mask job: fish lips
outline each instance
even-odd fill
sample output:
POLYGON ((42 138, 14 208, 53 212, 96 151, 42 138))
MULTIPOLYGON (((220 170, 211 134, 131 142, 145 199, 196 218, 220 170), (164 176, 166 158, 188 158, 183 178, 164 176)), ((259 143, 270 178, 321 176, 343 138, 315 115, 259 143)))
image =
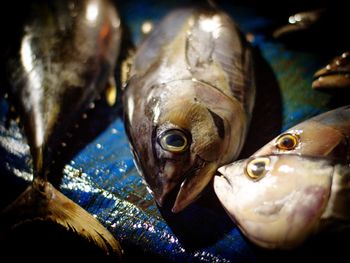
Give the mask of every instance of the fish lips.
POLYGON ((151 188, 154 197, 158 205, 161 207, 165 206, 168 201, 172 201, 175 194, 176 197, 171 210, 173 213, 177 213, 181 211, 198 198, 203 190, 208 184, 212 178, 217 168, 217 163, 204 160, 197 155, 195 163, 179 180, 174 180, 170 179, 165 181, 161 180, 162 176, 157 176, 156 179, 157 181, 154 185, 158 187, 151 188))

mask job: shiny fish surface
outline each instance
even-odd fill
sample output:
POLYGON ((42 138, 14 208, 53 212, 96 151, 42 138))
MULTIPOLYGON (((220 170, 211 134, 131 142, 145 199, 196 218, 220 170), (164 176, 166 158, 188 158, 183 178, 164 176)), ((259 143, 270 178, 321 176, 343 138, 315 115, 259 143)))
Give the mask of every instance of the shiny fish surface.
POLYGON ((291 248, 299 245, 310 235, 320 229, 318 225, 340 220, 348 220, 347 196, 349 175, 350 174, 349 163, 350 106, 345 106, 316 116, 293 127, 270 142, 255 153, 251 158, 235 162, 217 169, 223 176, 215 176, 214 185, 215 192, 229 215, 251 241, 263 247, 270 248, 291 248))
POLYGON ((19 113, 20 119, 23 126, 33 160, 33 182, 15 201, 2 211, 0 215, 1 225, 0 238, 7 235, 7 231, 14 225, 18 226, 24 222, 41 220, 54 222, 82 236, 98 245, 105 253, 116 253, 119 260, 122 252, 119 244, 115 239, 94 217, 54 188, 48 180, 50 173, 49 167, 52 161, 52 157, 66 132, 77 122, 90 103, 107 87, 109 81, 113 81, 114 69, 118 54, 121 38, 121 29, 119 16, 115 8, 110 2, 102 0, 74 1, 60 1, 32 1, 25 4, 27 11, 25 16, 18 19, 17 30, 10 39, 6 65, 10 99, 19 113))
POLYGON ((251 116, 255 93, 255 83, 251 50, 236 25, 228 15, 223 12, 210 9, 194 9, 188 8, 173 11, 165 17, 140 45, 132 59, 126 90, 124 95, 125 115, 125 124, 137 165, 140 171, 159 205, 164 205, 166 198, 173 189, 180 186, 172 211, 179 212, 195 200, 211 179, 218 167, 235 159, 240 152, 245 139, 251 116))

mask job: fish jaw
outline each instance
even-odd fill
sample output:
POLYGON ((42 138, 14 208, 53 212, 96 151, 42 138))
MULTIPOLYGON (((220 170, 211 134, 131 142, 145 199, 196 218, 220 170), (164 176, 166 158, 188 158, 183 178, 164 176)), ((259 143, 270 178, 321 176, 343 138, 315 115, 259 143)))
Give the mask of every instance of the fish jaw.
POLYGON ((173 213, 177 213, 181 211, 198 198, 203 190, 208 184, 212 178, 217 168, 217 163, 213 162, 205 164, 203 168, 202 168, 196 173, 188 177, 183 181, 181 185, 174 204, 172 210, 173 213))
POLYGON ((315 159, 291 155, 268 156, 271 162, 264 177, 255 182, 246 176, 245 169, 248 160, 231 164, 218 169, 223 176, 215 176, 214 183, 214 190, 227 213, 238 226, 248 239, 262 247, 270 249, 290 249, 299 245, 314 231, 327 204, 330 193, 333 169, 326 159, 315 159))
POLYGON ((336 73, 329 75, 321 75, 315 79, 312 83, 312 88, 315 89, 322 89, 341 88, 346 88, 350 87, 350 72, 349 72, 345 74, 341 73, 336 73))

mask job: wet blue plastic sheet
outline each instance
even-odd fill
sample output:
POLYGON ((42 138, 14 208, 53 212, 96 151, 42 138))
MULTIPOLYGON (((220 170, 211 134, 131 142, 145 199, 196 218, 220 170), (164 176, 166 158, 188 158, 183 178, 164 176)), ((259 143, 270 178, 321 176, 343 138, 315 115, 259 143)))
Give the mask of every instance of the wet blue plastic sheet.
MULTIPOLYGON (((140 176, 135 168, 121 117, 117 114, 108 126, 78 152, 64 167, 60 189, 63 193, 95 216, 119 239, 127 254, 138 253, 167 262, 252 262, 259 261, 255 247, 246 240, 221 208, 210 186, 199 200, 183 212, 175 215, 165 209, 158 208, 140 176)), ((271 23, 270 19, 258 15, 251 9, 226 3, 224 7, 238 22, 245 33, 250 32, 254 34, 253 44, 260 56, 260 77, 258 77, 258 99, 252 126, 255 131, 248 136, 247 146, 241 156, 247 155, 264 144, 278 133, 313 115, 327 110, 334 106, 331 102, 335 95, 311 90, 312 75, 325 61, 316 54, 302 51, 289 50, 281 43, 267 37, 258 29, 271 23), (264 133, 259 138, 255 133, 264 133)), ((2 98, 0 118, 0 143, 1 191, 2 207, 19 193, 31 179, 31 174, 29 150, 24 137, 16 122, 10 120, 10 125, 6 125, 9 106, 7 100, 2 98)), ((176 5, 162 4, 158 1, 129 1, 120 5, 120 12, 131 32, 132 38, 136 44, 141 40, 140 28, 143 21, 149 20, 155 23, 176 5)))

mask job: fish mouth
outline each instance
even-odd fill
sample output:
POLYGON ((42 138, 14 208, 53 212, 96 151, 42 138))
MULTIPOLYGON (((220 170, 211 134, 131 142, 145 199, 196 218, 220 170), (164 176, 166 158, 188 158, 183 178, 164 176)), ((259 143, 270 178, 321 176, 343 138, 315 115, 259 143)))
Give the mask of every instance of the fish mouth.
POLYGON ((196 200, 200 195, 203 189, 208 185, 214 174, 217 168, 217 162, 209 162, 203 159, 199 156, 197 156, 197 164, 184 175, 184 178, 180 184, 175 201, 171 210, 173 213, 177 213, 181 211, 196 200))
POLYGON ((344 88, 350 86, 350 72, 345 72, 338 71, 334 72, 320 73, 315 74, 314 79, 312 83, 312 88, 316 89, 339 88, 344 88))
POLYGON ((201 169, 205 166, 206 161, 201 158, 197 155, 196 161, 194 165, 181 176, 180 179, 174 180, 168 180, 164 183, 160 183, 161 187, 154 189, 158 191, 153 191, 152 187, 150 187, 153 193, 155 200, 160 207, 162 207, 166 206, 175 199, 182 186, 186 180, 188 178, 196 174, 201 169))
POLYGON ((215 177, 219 177, 225 180, 229 186, 230 185, 232 187, 231 181, 229 179, 226 175, 228 173, 225 173, 225 169, 226 169, 223 165, 223 167, 218 168, 217 172, 215 176, 215 177))
POLYGON ((350 71, 348 69, 347 71, 341 70, 337 70, 329 71, 326 69, 322 69, 318 71, 314 74, 314 80, 315 80, 321 77, 335 77, 333 76, 341 77, 345 77, 350 75, 350 71))

